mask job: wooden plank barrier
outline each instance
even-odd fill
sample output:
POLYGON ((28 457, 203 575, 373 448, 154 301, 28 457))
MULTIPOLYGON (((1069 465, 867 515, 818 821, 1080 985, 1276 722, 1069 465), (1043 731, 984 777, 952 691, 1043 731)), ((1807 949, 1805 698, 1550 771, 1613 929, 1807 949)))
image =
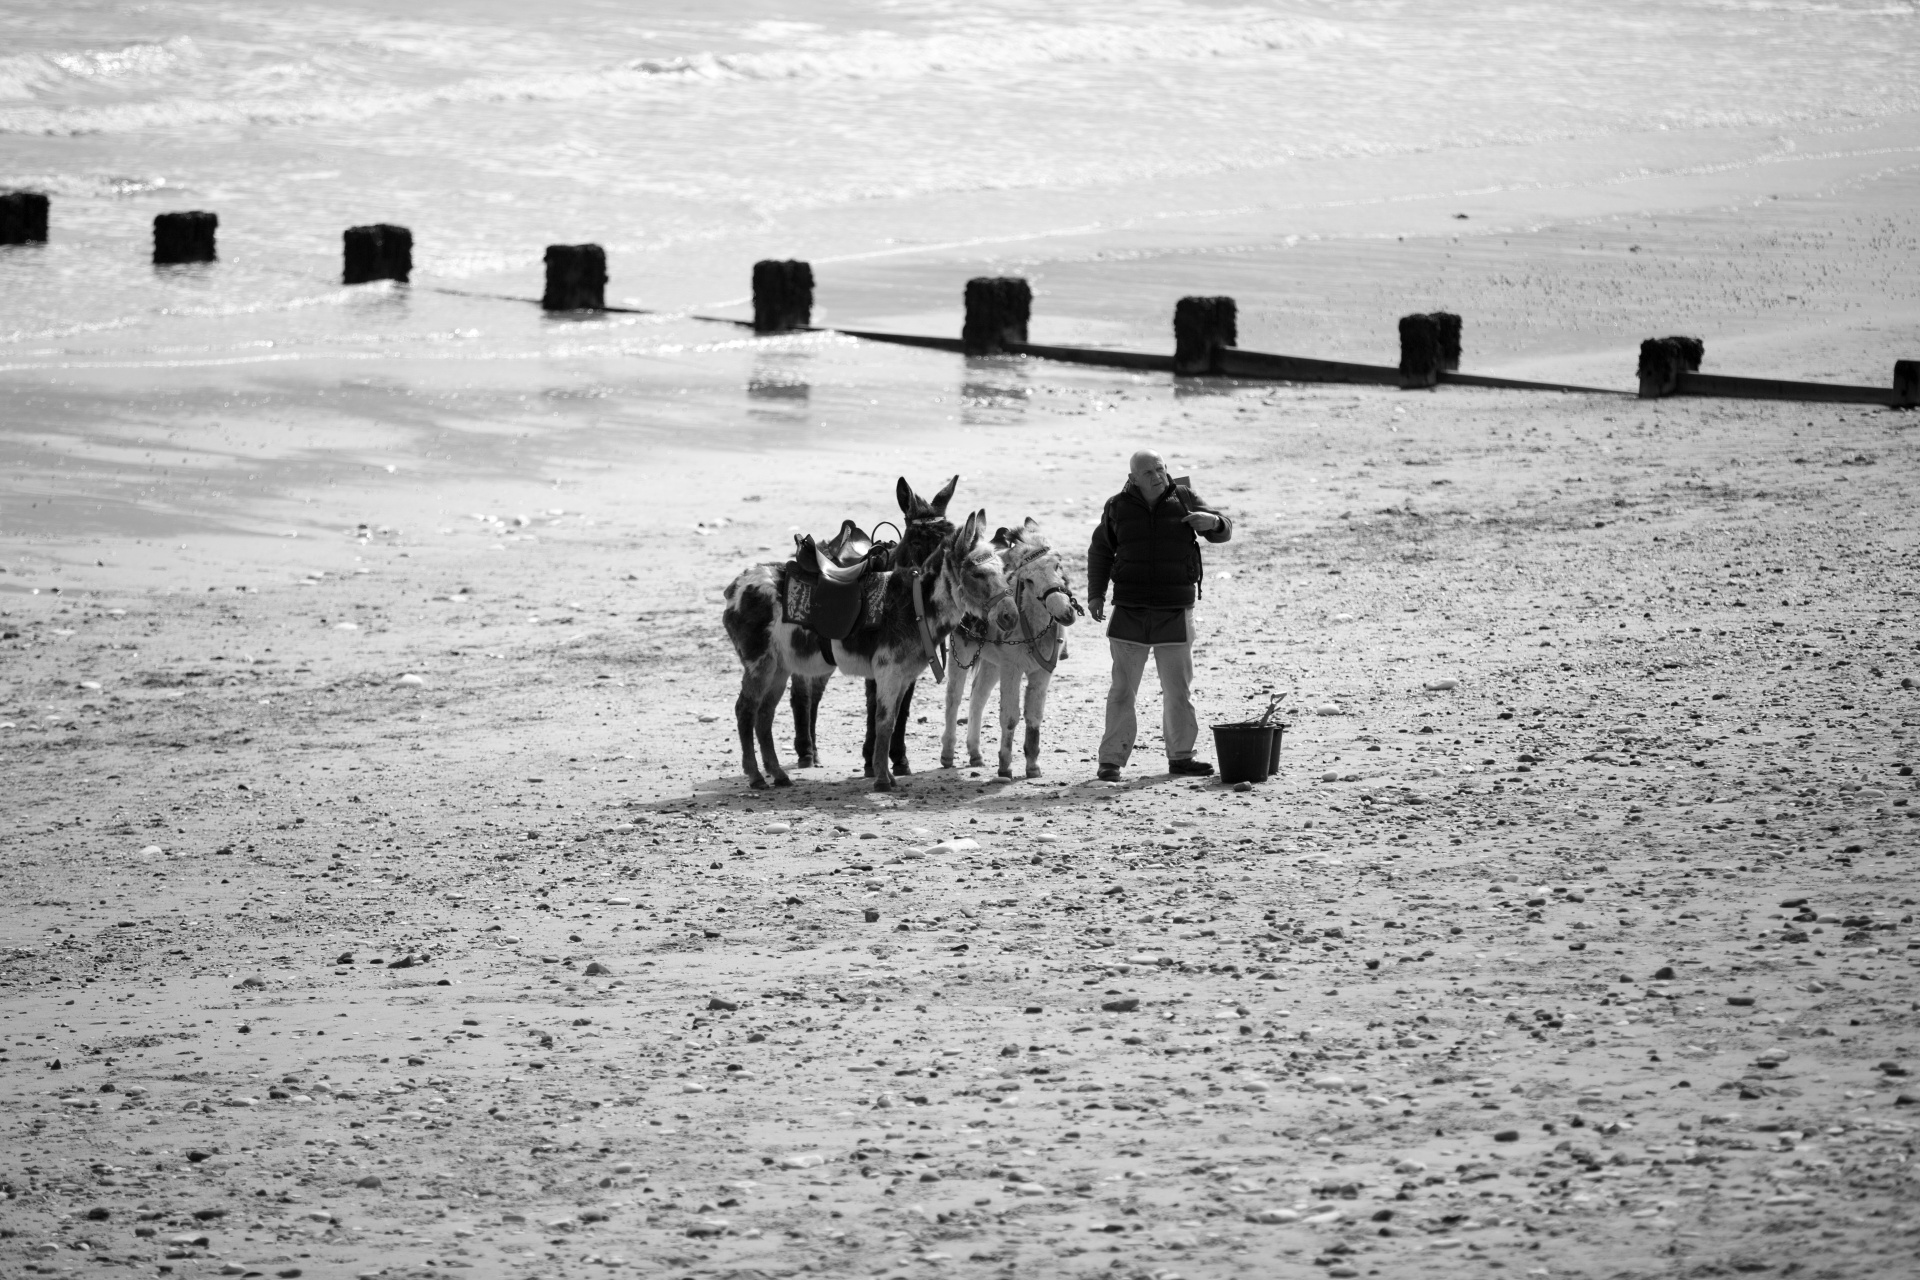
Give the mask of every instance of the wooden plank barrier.
POLYGON ((343 234, 343 284, 351 285, 386 279, 405 283, 409 281, 412 263, 412 235, 408 228, 391 224, 373 224, 348 228, 343 234))
POLYGON ((153 261, 156 266, 216 261, 217 214, 205 211, 178 211, 159 214, 153 220, 153 261))
POLYGON ((813 300, 814 278, 809 262, 794 260, 761 260, 753 266, 752 281, 754 314, 753 327, 759 334, 810 329, 813 300))
POLYGON ((605 311, 605 286, 607 282, 606 256, 602 246, 595 244, 549 245, 545 252, 546 283, 541 305, 547 312, 605 311))
POLYGON ((1012 347, 1026 343, 1032 302, 1031 288, 1026 280, 1016 277, 979 277, 967 281, 964 294, 965 315, 961 337, 963 350, 968 355, 989 355, 1009 352, 1012 347))
POLYGON ((45 193, 23 190, 0 191, 0 245, 19 245, 47 242, 49 229, 49 198, 45 193))
POLYGON ((1920 407, 1920 360, 1902 360, 1895 363, 1893 382, 1893 402, 1895 407, 1906 408, 1920 407))
POLYGON ((1812 383, 1788 380, 1699 373, 1704 357, 1704 343, 1698 338, 1671 336, 1642 342, 1637 368, 1640 399, 1666 398, 1675 395, 1817 403, 1875 404, 1909 408, 1920 398, 1911 369, 1917 362, 1896 361, 1891 387, 1812 383))
POLYGON ((1234 298, 1223 296, 1186 296, 1177 301, 1173 318, 1175 345, 1172 370, 1178 376, 1202 376, 1219 373, 1220 352, 1237 346, 1237 307, 1234 298))

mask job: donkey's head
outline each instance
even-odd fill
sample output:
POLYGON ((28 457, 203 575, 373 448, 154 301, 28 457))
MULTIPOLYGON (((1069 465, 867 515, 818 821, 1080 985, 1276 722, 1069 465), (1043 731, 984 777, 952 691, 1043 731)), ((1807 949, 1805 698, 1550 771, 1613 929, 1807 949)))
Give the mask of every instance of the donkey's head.
POLYGON ((953 531, 953 526, 944 515, 959 478, 956 474, 929 502, 918 495, 903 476, 897 482, 896 495, 903 515, 902 546, 897 563, 922 564, 934 555, 953 531))
POLYGON ((989 620, 995 626, 1011 631, 1018 627, 1018 617, 1001 559, 993 544, 982 539, 986 513, 982 510, 969 515, 965 523, 945 542, 943 570, 953 598, 960 612, 989 620))
POLYGON ((1037 601, 1046 609, 1053 620, 1064 627, 1074 624, 1079 607, 1073 595, 1063 562, 1038 524, 1030 516, 1019 527, 1001 529, 995 534, 994 545, 1000 549, 1006 575, 1013 584, 1016 606, 1022 608, 1027 600, 1037 601))

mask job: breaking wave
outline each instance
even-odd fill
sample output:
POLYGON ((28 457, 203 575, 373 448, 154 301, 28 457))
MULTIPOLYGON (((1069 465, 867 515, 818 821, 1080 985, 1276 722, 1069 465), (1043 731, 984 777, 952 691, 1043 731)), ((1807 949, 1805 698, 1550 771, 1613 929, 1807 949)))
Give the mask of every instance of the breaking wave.
POLYGON ((29 100, 86 86, 120 83, 151 79, 173 74, 200 62, 199 49, 191 38, 181 37, 161 43, 139 43, 113 49, 0 56, 0 100, 29 100))
MULTIPOLYGON (((1239 21, 1224 13, 1214 21, 1081 26, 1035 23, 981 23, 976 29, 918 36, 866 30, 790 48, 633 59, 614 66, 510 76, 478 77, 427 87, 365 88, 362 75, 316 77, 336 82, 311 92, 249 96, 244 89, 110 103, 0 107, 0 134, 66 136, 217 124, 273 125, 351 121, 462 104, 575 101, 659 91, 702 82, 904 80, 926 77, 1026 74, 1047 66, 1171 62, 1248 57, 1357 41, 1354 31, 1321 19, 1262 17, 1239 21)), ((105 53, 38 55, 0 60, 0 100, 43 97, 86 75, 153 74, 180 67, 197 53, 190 39, 105 53)))

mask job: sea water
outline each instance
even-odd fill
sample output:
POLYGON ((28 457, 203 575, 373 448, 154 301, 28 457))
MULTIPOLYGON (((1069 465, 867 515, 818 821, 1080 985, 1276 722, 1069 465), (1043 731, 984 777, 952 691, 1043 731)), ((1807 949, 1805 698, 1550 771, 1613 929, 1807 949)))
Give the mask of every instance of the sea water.
POLYGON ((454 311, 359 304, 336 288, 343 228, 379 220, 413 228, 417 283, 533 296, 546 244, 593 241, 608 249, 612 300, 675 311, 740 303, 754 258, 797 255, 816 262, 830 315, 848 321, 876 308, 834 298, 835 264, 934 255, 957 246, 1030 246, 1122 235, 1133 251, 1184 244, 1203 225, 1210 241, 1401 233, 1395 202, 1431 190, 1543 189, 1653 171, 1765 165, 1787 130, 1839 139, 1920 109, 1920 4, 1882 0, 1612 0, 1605 4, 1361 1, 1256 4, 1129 0, 1063 5, 1028 0, 665 4, 629 0, 112 3, 0 4, 0 183, 52 194, 54 238, 44 250, 0 252, 0 361, 158 353, 244 356, 262 342, 430 352, 464 343, 454 311), (221 216, 217 269, 155 272, 146 262, 154 213, 209 208, 221 216))

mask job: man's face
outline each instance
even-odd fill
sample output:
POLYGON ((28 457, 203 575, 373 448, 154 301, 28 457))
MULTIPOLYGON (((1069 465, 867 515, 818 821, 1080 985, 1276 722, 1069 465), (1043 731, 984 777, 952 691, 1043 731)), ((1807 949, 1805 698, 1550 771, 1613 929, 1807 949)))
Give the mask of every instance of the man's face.
POLYGON ((1156 501, 1168 487, 1170 482, 1165 464, 1157 455, 1143 454, 1133 460, 1130 472, 1132 483, 1150 503, 1156 501))

